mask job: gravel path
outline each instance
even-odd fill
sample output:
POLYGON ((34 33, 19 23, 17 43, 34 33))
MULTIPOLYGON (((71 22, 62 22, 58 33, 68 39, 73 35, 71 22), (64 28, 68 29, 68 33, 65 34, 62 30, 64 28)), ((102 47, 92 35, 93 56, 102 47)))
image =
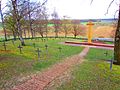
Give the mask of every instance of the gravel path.
POLYGON ((42 73, 34 75, 35 76, 32 76, 30 80, 28 80, 24 83, 20 85, 13 87, 13 89, 11 90, 44 90, 47 85, 48 85, 54 80, 60 76, 66 71, 68 70, 73 66, 77 64, 79 64, 83 62, 83 59, 85 55, 86 55, 89 50, 89 47, 86 47, 80 54, 72 56, 73 57, 68 58, 63 62, 53 65, 52 67, 47 70, 42 72, 42 73))

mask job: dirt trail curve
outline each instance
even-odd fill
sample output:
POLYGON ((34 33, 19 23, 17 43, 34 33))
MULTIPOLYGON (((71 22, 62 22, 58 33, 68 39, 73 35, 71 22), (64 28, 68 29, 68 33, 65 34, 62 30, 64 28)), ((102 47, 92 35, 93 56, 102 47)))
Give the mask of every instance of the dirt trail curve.
POLYGON ((80 54, 72 56, 72 57, 66 59, 64 62, 53 65, 52 67, 47 70, 42 72, 42 73, 32 76, 31 79, 20 85, 13 87, 13 89, 11 90, 44 90, 45 87, 51 82, 58 77, 67 70, 74 65, 79 64, 77 63, 82 63, 84 57, 87 53, 89 51, 89 47, 86 47, 80 54))

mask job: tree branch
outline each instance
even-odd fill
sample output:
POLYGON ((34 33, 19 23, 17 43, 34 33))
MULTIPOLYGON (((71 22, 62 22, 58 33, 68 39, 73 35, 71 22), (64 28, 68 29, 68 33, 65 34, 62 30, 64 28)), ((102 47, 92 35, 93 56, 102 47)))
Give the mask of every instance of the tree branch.
POLYGON ((93 0, 91 0, 90 6, 92 4, 93 0))
POLYGON ((109 8, 110 8, 112 4, 115 0, 112 0, 109 5, 107 9, 107 13, 106 11, 105 15, 108 14, 109 10, 109 8))

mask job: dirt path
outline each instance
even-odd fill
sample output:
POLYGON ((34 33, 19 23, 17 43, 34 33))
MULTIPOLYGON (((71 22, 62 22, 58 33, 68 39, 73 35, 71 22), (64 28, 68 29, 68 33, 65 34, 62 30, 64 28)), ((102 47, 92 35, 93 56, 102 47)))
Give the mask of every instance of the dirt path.
POLYGON ((89 50, 89 47, 86 47, 80 54, 72 56, 72 57, 66 59, 64 62, 53 65, 52 67, 45 71, 39 74, 32 76, 31 79, 20 85, 13 87, 13 89, 11 90, 44 90, 46 86, 47 86, 54 80, 63 74, 69 69, 73 66, 77 64, 79 64, 83 62, 83 59, 85 55, 86 55, 89 50))

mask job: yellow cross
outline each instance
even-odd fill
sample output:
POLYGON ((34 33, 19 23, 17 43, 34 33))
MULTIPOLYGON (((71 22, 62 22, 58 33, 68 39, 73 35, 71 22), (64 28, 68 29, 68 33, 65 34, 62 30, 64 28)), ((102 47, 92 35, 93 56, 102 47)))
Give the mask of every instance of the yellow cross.
POLYGON ((88 27, 88 43, 91 43, 92 37, 92 28, 94 24, 94 23, 91 22, 93 21, 90 21, 87 23, 88 27))

